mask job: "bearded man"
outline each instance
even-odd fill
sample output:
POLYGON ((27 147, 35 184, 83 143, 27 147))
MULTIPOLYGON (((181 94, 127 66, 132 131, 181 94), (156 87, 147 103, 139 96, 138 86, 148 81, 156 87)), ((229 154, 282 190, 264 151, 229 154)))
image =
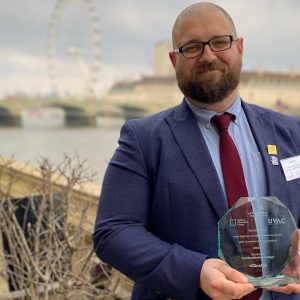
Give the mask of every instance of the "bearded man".
MULTIPOLYGON (((298 226, 300 219, 300 177, 287 182, 280 163, 272 162, 269 147, 276 148, 276 162, 286 158, 297 157, 300 153, 300 125, 298 120, 260 107, 248 104, 240 98, 238 88, 243 58, 243 38, 238 37, 233 21, 224 9, 212 3, 202 2, 190 6, 181 12, 174 24, 172 35, 174 49, 169 55, 175 70, 178 85, 184 96, 182 103, 176 107, 142 119, 128 121, 122 128, 118 147, 109 164, 103 184, 93 238, 96 252, 100 258, 125 274, 135 282, 131 299, 178 299, 182 300, 207 299, 239 299, 243 297, 250 299, 300 299, 300 284, 294 283, 261 291, 249 283, 243 274, 226 265, 218 256, 218 222, 239 197, 253 197, 276 196, 291 210, 298 226), (227 125, 220 124, 226 119, 227 125), (223 154, 223 146, 228 149, 223 154), (227 141, 222 141, 225 134, 227 141), (225 143, 230 142, 230 147, 225 143)), ((292 273, 294 277, 300 276, 298 254, 293 261, 292 273)), ((295 239, 299 241, 299 231, 295 239)))

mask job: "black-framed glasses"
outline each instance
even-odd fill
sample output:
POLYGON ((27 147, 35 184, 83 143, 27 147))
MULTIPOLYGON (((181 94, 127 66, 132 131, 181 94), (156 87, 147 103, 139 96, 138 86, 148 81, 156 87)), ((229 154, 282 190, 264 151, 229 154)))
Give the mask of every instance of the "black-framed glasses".
POLYGON ((223 36, 218 36, 211 39, 205 42, 196 42, 187 44, 173 50, 174 53, 180 53, 186 58, 193 58, 202 55, 204 51, 204 47, 207 45, 210 47, 211 51, 215 52, 219 52, 227 50, 231 48, 232 44, 232 42, 237 40, 239 38, 236 38, 231 35, 225 35, 223 36))

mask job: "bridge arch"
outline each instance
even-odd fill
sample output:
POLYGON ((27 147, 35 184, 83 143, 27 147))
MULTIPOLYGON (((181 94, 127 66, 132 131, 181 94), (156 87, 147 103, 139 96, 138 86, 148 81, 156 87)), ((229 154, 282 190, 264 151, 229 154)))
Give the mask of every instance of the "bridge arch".
POLYGON ((63 104, 56 103, 58 104, 53 104, 52 107, 55 107, 60 108, 64 110, 65 118, 65 125, 66 127, 87 126, 95 126, 96 122, 96 120, 95 116, 92 116, 87 113, 85 109, 74 105, 75 106, 63 104))
POLYGON ((16 115, 9 109, 5 107, 0 107, 0 126, 4 127, 7 126, 19 126, 21 125, 21 121, 20 116, 16 115))

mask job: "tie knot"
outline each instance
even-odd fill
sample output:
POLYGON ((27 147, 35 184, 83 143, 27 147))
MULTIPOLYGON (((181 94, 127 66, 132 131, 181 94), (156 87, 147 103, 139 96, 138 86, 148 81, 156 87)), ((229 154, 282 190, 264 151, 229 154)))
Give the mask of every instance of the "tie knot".
POLYGON ((215 115, 212 119, 212 120, 216 125, 219 131, 226 130, 227 130, 231 121, 234 115, 226 113, 222 115, 215 115))

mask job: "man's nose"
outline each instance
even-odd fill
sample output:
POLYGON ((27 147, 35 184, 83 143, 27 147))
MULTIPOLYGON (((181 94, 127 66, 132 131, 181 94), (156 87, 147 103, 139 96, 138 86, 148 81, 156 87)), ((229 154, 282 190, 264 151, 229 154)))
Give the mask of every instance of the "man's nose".
POLYGON ((200 55, 199 59, 207 61, 212 61, 216 59, 216 57, 215 52, 211 50, 210 46, 208 44, 204 46, 203 52, 201 56, 200 55))

